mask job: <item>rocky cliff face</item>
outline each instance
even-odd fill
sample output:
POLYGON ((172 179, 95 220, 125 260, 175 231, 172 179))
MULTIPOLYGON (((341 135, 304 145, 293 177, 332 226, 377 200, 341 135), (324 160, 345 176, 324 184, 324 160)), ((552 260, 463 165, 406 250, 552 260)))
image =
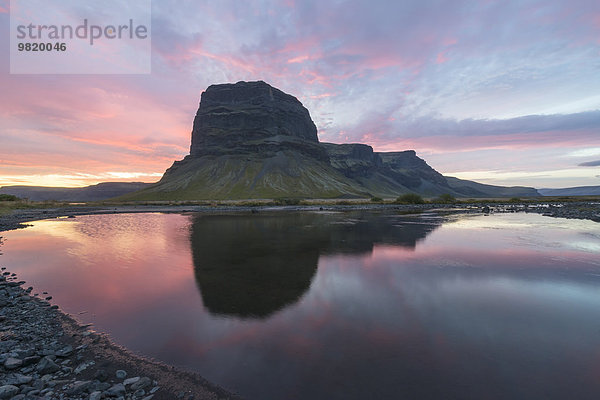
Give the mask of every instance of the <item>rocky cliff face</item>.
POLYGON ((317 130, 307 110, 298 99, 275 88, 262 81, 241 83, 212 85, 202 94, 199 108, 194 120, 190 156, 237 154, 276 153, 277 151, 289 149, 306 153, 321 159, 326 159, 326 153, 318 145, 317 130))
POLYGON ((423 182, 428 182, 450 190, 444 176, 432 168, 422 159, 417 156, 415 151, 411 150, 400 152, 393 152, 379 153, 387 175, 400 182, 405 186, 411 189, 417 189, 421 186, 423 182))
POLYGON ((322 143, 321 145, 325 148, 328 154, 331 166, 338 170, 343 174, 349 178, 368 177, 382 167, 383 163, 380 156, 374 152, 372 147, 364 144, 342 144, 322 143))
MULTIPOLYGON (((413 192, 432 196, 447 193, 457 196, 484 197, 490 193, 499 193, 497 188, 447 179, 432 168, 412 150, 392 153, 376 153, 369 145, 319 143, 316 128, 307 110, 298 99, 261 81, 230 84, 212 85, 202 93, 200 105, 194 120, 190 153, 184 160, 175 162, 158 183, 123 199, 140 200, 239 199, 292 197, 296 198, 383 197, 395 197, 402 193, 413 192)), ((509 190, 501 193, 514 193, 509 190)))

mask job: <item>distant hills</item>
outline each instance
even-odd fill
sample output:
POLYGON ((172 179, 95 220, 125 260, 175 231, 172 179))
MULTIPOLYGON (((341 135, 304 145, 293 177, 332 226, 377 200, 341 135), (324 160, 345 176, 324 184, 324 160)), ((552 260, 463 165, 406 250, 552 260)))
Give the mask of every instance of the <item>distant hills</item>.
POLYGON ((54 187, 28 186, 5 186, 0 188, 0 194, 7 194, 14 195, 20 198, 27 199, 34 201, 46 201, 51 200, 75 202, 96 201, 100 201, 121 196, 125 194, 137 191, 149 186, 152 184, 137 182, 107 182, 85 187, 76 188, 54 187))
POLYGON ((538 189, 538 192, 543 196, 600 196, 600 186, 580 186, 582 187, 577 187, 554 189, 538 189))
POLYGON ((431 167, 412 150, 399 152, 377 153, 369 145, 320 143, 317 137, 317 129, 307 110, 298 99, 261 81, 230 84, 211 85, 202 95, 200 105, 193 124, 190 154, 180 161, 176 161, 165 173, 160 181, 137 192, 122 196, 121 200, 169 200, 291 198, 338 198, 393 197, 410 192, 428 196, 434 196, 446 193, 459 197, 522 197, 540 195, 533 187, 499 187, 445 177, 431 167))

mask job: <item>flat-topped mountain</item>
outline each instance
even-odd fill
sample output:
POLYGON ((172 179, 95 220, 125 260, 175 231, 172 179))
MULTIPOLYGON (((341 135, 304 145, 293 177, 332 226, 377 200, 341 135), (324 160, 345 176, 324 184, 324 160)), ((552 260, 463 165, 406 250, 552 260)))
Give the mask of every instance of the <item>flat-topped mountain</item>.
POLYGON ((539 195, 535 189, 521 187, 505 188, 446 178, 432 168, 412 150, 384 153, 374 152, 372 147, 364 144, 342 144, 320 143, 317 136, 317 129, 308 111, 298 99, 262 81, 212 85, 201 94, 201 101, 193 123, 190 154, 170 167, 159 182, 134 194, 123 196, 127 200, 185 200, 208 199, 296 198, 393 197, 410 192, 433 196, 446 193, 462 197, 497 197, 499 192, 508 197, 539 195))
POLYGON ((201 102, 193 124, 190 156, 233 154, 262 152, 277 152, 284 148, 299 146, 303 148, 311 144, 318 145, 317 129, 310 116, 308 111, 299 100, 263 82, 239 82, 235 84, 212 85, 201 95, 201 102))

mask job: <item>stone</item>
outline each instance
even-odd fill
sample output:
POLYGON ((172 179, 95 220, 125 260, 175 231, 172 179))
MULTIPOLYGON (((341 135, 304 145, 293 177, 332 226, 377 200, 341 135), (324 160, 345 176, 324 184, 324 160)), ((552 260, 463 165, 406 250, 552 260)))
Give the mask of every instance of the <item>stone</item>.
POLYGON ((58 371, 60 368, 50 357, 46 356, 41 359, 36 368, 36 369, 39 373, 43 375, 46 374, 50 374, 58 371))
POLYGON ((18 358, 24 359, 26 357, 34 356, 35 353, 33 349, 18 349, 16 352, 18 356, 18 358))
POLYGON ((75 374, 78 375, 84 371, 88 368, 94 365, 95 365, 95 361, 91 360, 91 361, 84 362, 77 366, 74 371, 75 374))
POLYGON ((58 357, 67 357, 73 353, 73 347, 69 345, 67 345, 67 346, 55 352, 55 355, 58 357))
POLYGON ((34 391, 34 388, 30 386, 26 385, 22 385, 21 387, 20 385, 20 392, 26 394, 30 392, 34 391))
POLYGON ((38 379, 34 381, 32 385, 36 390, 40 390, 40 391, 44 389, 46 384, 43 380, 39 379, 38 379))
POLYGON ((66 394, 71 395, 77 395, 81 393, 89 390, 92 385, 92 381, 76 381, 71 388, 70 388, 66 390, 66 394))
POLYGON ((134 377, 130 378, 124 380, 123 384, 126 386, 133 384, 139 381, 140 379, 139 375, 138 377, 134 377))
POLYGON ((140 389, 144 389, 150 386, 151 386, 152 382, 148 377, 143 377, 136 382, 131 385, 131 390, 135 391, 140 389))
POLYGON ((125 395, 126 391, 125 386, 121 383, 119 383, 112 386, 112 387, 105 391, 105 394, 112 397, 116 397, 125 395))
POLYGON ((23 360, 21 359, 14 358, 10 357, 4 362, 4 366, 7 370, 11 370, 16 369, 22 366, 23 364, 23 360))
POLYGON ((122 370, 117 370, 115 374, 118 379, 125 379, 127 375, 126 371, 122 370))
POLYGON ((61 387, 66 384, 71 383, 71 381, 69 380, 62 379, 60 380, 52 380, 48 382, 48 387, 53 388, 58 387, 56 386, 61 387))
POLYGON ((10 374, 6 376, 3 380, 3 382, 7 385, 14 385, 18 386, 30 383, 34 379, 30 376, 27 376, 22 374, 14 373, 15 374, 10 374))
POLYGON ((2 385, 4 386, 0 386, 0 399, 9 399, 18 394, 19 390, 19 388, 13 385, 2 385))
POLYGON ((23 366, 26 366, 38 363, 41 358, 42 357, 36 356, 32 356, 30 357, 25 357, 23 360, 23 366))
POLYGON ((91 391, 100 391, 102 392, 108 389, 112 386, 110 383, 106 382, 101 382, 95 381, 92 387, 91 391))
POLYGON ((100 400, 102 397, 102 392, 100 391, 95 391, 91 393, 88 399, 89 400, 100 400))
POLYGON ((108 379, 108 375, 105 370, 101 369, 98 369, 94 375, 94 379, 99 380, 97 381, 103 382, 107 380, 108 379))

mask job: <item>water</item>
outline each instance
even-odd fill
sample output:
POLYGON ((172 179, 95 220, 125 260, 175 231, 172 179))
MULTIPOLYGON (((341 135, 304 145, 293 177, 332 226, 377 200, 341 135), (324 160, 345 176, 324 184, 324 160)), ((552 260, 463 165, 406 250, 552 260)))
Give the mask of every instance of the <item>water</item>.
POLYGON ((441 218, 434 215, 408 216, 380 213, 273 212, 256 214, 220 215, 131 214, 92 216, 34 222, 34 227, 6 233, 0 262, 35 287, 35 292, 48 291, 63 310, 138 353, 196 371, 215 383, 253 399, 597 399, 600 392, 600 225, 593 222, 550 218, 532 214, 511 214, 441 218))

